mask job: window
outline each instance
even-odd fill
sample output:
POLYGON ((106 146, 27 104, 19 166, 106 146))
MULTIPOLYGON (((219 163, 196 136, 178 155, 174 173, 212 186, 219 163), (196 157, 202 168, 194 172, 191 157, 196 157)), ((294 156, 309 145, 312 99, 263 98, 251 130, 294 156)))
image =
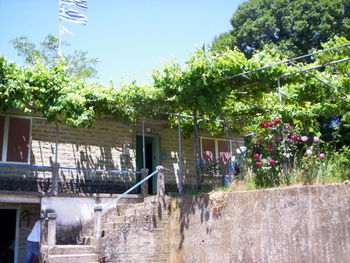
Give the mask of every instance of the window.
POLYGON ((201 149, 202 159, 205 165, 218 163, 219 170, 221 174, 226 174, 226 175, 230 174, 230 168, 232 171, 232 162, 235 155, 237 155, 236 150, 240 145, 241 142, 230 140, 217 139, 209 138, 201 138, 201 149))
POLYGON ((7 116, 0 116, 0 162, 25 163, 29 163, 30 151, 30 137, 31 119, 27 118, 7 116))

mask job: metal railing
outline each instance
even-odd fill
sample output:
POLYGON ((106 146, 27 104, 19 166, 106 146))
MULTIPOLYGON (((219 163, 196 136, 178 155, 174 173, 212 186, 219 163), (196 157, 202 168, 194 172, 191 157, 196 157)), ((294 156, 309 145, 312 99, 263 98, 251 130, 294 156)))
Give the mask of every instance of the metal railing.
POLYGON ((62 193, 122 193, 130 187, 138 178, 137 174, 141 174, 137 171, 133 171, 108 169, 81 168, 75 167, 63 167, 55 164, 49 165, 40 165, 9 163, 0 163, 0 190, 9 191, 42 192, 51 192, 55 194, 62 193))
POLYGON ((147 181, 152 177, 157 174, 158 174, 159 170, 158 169, 146 177, 129 189, 115 199, 108 203, 102 207, 103 210, 113 205, 118 203, 118 201, 124 197, 129 193, 135 189, 140 186, 147 181))
MULTIPOLYGON (((95 205, 94 210, 94 243, 98 246, 102 231, 102 219, 103 211, 107 211, 105 210, 113 205, 116 205, 122 198, 136 188, 140 186, 157 174, 158 175, 157 182, 157 196, 162 198, 165 197, 165 182, 164 167, 160 166, 158 166, 156 171, 153 172, 144 178, 139 182, 112 201, 104 205, 98 204, 100 205, 95 205)), ((142 194, 146 195, 146 193, 142 194)), ((147 172, 148 174, 148 169, 147 172)))

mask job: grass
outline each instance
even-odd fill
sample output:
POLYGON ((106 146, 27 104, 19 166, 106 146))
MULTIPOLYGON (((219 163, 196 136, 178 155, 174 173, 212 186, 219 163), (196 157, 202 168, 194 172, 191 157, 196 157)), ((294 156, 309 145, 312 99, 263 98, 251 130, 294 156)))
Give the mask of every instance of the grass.
POLYGON ((243 172, 228 185, 223 187, 221 184, 221 178, 217 178, 214 180, 209 178, 205 181, 200 190, 198 190, 194 187, 190 189, 186 189, 182 194, 174 193, 174 196, 191 195, 196 195, 205 193, 220 192, 231 192, 244 191, 280 187, 284 187, 296 185, 324 184, 335 183, 341 183, 350 179, 350 165, 349 161, 338 157, 336 154, 324 160, 322 163, 299 163, 295 169, 289 171, 287 181, 285 174, 279 174, 280 181, 279 185, 261 187, 256 184, 255 175, 249 163, 245 163, 242 168, 243 172))
POLYGON ((283 187, 295 185, 325 184, 334 183, 341 183, 350 179, 350 163, 338 159, 337 156, 332 156, 324 161, 323 163, 316 163, 308 166, 304 163, 300 163, 298 167, 288 172, 288 183, 284 174, 280 174, 280 184, 278 185, 267 187, 262 187, 255 184, 255 176, 256 176, 250 167, 246 168, 239 178, 234 179, 230 185, 226 186, 215 187, 212 191, 228 192, 243 191, 277 187, 283 187))

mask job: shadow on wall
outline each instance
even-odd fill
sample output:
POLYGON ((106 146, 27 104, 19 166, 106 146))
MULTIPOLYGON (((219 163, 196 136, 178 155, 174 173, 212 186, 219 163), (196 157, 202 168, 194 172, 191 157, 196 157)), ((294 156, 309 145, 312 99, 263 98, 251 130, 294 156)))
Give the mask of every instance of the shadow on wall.
MULTIPOLYGON (((173 198, 173 199, 169 208, 169 213, 172 218, 176 218, 179 226, 180 241, 179 239, 178 249, 182 248, 185 237, 185 230, 189 229, 191 217, 200 211, 200 222, 201 224, 205 223, 210 220, 211 214, 209 209, 210 207, 210 203, 209 196, 205 195, 199 196, 186 196, 177 198, 173 198)), ((211 230, 207 228, 207 233, 211 230)))
POLYGON ((81 221, 78 223, 69 225, 67 224, 63 224, 57 225, 57 231, 58 229, 57 237, 57 241, 56 239, 57 244, 65 244, 63 245, 70 244, 79 244, 79 240, 78 239, 82 232, 83 228, 83 224, 81 221))
MULTIPOLYGON (((72 146, 72 154, 74 157, 71 161, 72 165, 68 166, 70 168, 76 168, 82 170, 73 170, 61 169, 60 174, 59 191, 69 193, 121 193, 130 188, 136 181, 136 173, 131 173, 97 172, 93 170, 113 170, 134 171, 135 168, 130 159, 130 156, 121 154, 119 158, 114 162, 112 152, 113 147, 109 147, 103 146, 99 147, 99 154, 95 158, 92 153, 89 145, 84 145, 84 151, 80 151, 80 155, 75 155, 74 143, 72 146)), ((0 166, 0 190, 11 191, 40 192, 50 192, 52 183, 52 168, 9 166, 0 166)), ((52 155, 48 157, 49 163, 42 166, 52 166, 54 162, 54 152, 51 148, 52 155)), ((43 165, 37 161, 35 155, 31 151, 31 163, 37 166, 43 165)), ((39 152, 42 153, 42 144, 39 144, 39 152)), ((75 145, 76 149, 80 148, 75 145)))

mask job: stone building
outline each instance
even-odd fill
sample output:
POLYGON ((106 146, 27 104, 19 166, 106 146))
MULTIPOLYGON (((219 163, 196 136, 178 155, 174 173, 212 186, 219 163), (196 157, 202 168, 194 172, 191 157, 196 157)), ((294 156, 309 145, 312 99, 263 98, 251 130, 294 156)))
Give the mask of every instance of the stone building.
MULTIPOLYGON (((0 114, 0 219, 1 223, 0 240, 1 256, 4 260, 8 255, 10 243, 14 242, 14 255, 12 261, 16 263, 23 262, 26 238, 36 220, 49 211, 57 213, 58 243, 66 244, 79 242, 77 238, 84 223, 92 219, 94 204, 108 202, 141 180, 140 169, 146 166, 151 174, 159 164, 165 168, 165 192, 177 192, 179 184, 179 157, 178 130, 169 128, 167 121, 145 121, 143 129, 140 121, 135 125, 128 126, 108 117, 98 119, 91 128, 74 128, 66 126, 58 126, 39 116, 29 116, 22 113, 0 114)), ((224 173, 228 173, 228 167, 237 149, 243 142, 240 136, 227 136, 223 138, 213 138, 207 135, 201 138, 202 159, 208 162, 218 160, 224 173)), ((182 181, 184 189, 193 187, 196 177, 193 138, 182 138, 182 181)), ((148 194, 152 195, 156 192, 157 177, 152 177, 148 183, 148 194)), ((129 200, 140 198, 140 190, 136 189, 129 196, 129 200)))

